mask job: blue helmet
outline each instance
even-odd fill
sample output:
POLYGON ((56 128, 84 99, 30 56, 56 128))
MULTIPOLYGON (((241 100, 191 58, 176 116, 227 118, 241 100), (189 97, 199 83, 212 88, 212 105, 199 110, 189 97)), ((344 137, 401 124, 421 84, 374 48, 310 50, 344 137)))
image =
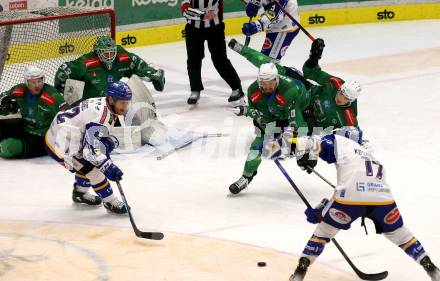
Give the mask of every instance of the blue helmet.
POLYGON ((128 100, 128 101, 132 99, 132 93, 130 89, 127 84, 121 81, 117 81, 119 82, 110 82, 107 87, 106 91, 106 95, 107 97, 111 96, 114 100, 128 100))

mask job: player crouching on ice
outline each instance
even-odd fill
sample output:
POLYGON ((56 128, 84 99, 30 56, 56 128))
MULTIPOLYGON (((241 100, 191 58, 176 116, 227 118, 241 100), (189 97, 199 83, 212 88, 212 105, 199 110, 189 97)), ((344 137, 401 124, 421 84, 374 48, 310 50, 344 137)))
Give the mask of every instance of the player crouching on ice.
MULTIPOLYGON (((251 145, 242 175, 238 180, 230 185, 229 189, 232 194, 237 194, 246 188, 257 173, 258 168, 262 161, 261 155, 260 151, 265 139, 271 139, 279 137, 281 134, 290 136, 298 134, 300 129, 305 129, 305 132, 300 132, 306 135, 308 131, 307 123, 303 119, 302 112, 309 106, 310 92, 307 92, 303 84, 299 81, 279 74, 275 64, 271 63, 267 63, 260 66, 257 80, 248 87, 248 107, 240 106, 235 108, 235 114, 239 116, 244 115, 252 118, 256 130, 257 135, 251 145)), ((307 162, 307 166, 315 164, 307 162)), ((306 165, 298 163, 302 166, 306 165)))
MULTIPOLYGON (((320 158, 328 163, 336 165, 338 182, 333 196, 330 200, 324 199, 316 209, 308 208, 305 212, 308 222, 318 224, 314 233, 308 242, 300 258, 298 266, 289 281, 302 281, 309 267, 324 250, 325 245, 341 230, 348 230, 353 222, 360 217, 374 220, 377 234, 382 234, 393 243, 401 248, 408 255, 423 267, 433 281, 440 281, 440 271, 432 262, 421 244, 404 224, 398 208, 395 202, 390 189, 386 181, 385 169, 365 148, 350 139, 337 135, 332 135, 293 138, 288 141, 296 144, 296 153, 297 158, 308 156, 313 159, 320 158)), ((274 147, 273 141, 264 147, 274 147)), ((279 154, 276 149, 269 149, 265 151, 274 151, 279 154)))
POLYGON ((18 124, 14 121, 0 121, 0 157, 5 158, 32 158, 46 155, 44 143, 44 137, 51 123, 58 111, 66 109, 67 105, 59 91, 44 82, 45 78, 44 72, 39 68, 33 65, 30 65, 25 68, 24 75, 24 83, 14 86, 10 90, 0 94, 0 115, 5 115, 14 114, 20 112, 21 117, 18 124))
POLYGON ((46 147, 48 154, 67 169, 75 174, 75 180, 72 198, 74 202, 90 205, 98 205, 103 202, 104 207, 111 212, 119 214, 127 214, 127 206, 115 196, 108 180, 112 181, 121 180, 123 173, 110 159, 110 154, 118 145, 118 140, 109 134, 119 115, 123 115, 128 108, 132 95, 130 88, 122 81, 110 83, 106 91, 106 97, 90 99, 82 102, 77 106, 65 112, 57 114, 46 135, 46 147), (99 195, 97 196, 89 192, 90 186, 99 195))

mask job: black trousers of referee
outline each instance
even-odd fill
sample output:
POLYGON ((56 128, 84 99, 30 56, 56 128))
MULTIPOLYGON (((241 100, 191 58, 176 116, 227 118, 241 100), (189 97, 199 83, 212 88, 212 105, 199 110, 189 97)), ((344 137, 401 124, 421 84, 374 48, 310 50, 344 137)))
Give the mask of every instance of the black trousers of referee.
POLYGON ((208 48, 210 52, 213 63, 217 71, 230 87, 233 91, 241 88, 241 81, 236 71, 227 57, 225 38, 225 27, 224 23, 220 23, 220 24, 206 28, 196 28, 188 24, 185 26, 186 38, 185 36, 187 52, 187 67, 190 83, 191 91, 202 91, 204 88, 202 82, 201 75, 202 61, 204 57, 204 45, 205 39, 208 43, 208 48))

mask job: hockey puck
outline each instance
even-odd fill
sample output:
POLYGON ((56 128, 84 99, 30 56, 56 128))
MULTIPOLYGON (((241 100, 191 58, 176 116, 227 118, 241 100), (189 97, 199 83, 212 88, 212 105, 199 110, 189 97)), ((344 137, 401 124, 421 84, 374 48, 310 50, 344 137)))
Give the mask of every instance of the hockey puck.
POLYGON ((266 266, 266 262, 259 262, 257 263, 258 267, 265 267, 266 266))

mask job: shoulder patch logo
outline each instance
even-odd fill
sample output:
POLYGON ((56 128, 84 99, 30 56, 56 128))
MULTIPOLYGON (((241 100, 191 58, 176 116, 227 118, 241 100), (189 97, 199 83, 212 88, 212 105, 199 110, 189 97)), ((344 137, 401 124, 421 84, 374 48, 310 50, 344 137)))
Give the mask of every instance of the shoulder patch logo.
POLYGON ((339 89, 343 84, 344 82, 345 81, 338 77, 331 77, 330 80, 333 84, 336 89, 339 89))
POLYGON ((277 101, 280 106, 285 106, 287 102, 286 98, 283 96, 277 93, 275 97, 277 101))
POLYGON ((117 55, 118 61, 121 62, 129 62, 130 60, 129 54, 127 53, 121 53, 117 55))
POLYGON ((348 108, 344 110, 344 113, 347 123, 348 126, 354 126, 356 118, 354 115, 352 108, 348 108))
POLYGON ((93 58, 89 59, 84 59, 84 64, 87 68, 91 67, 95 67, 100 65, 101 63, 99 59, 97 58, 93 58))
POLYGON ((50 106, 54 104, 55 102, 55 98, 50 95, 49 93, 45 92, 43 92, 40 98, 41 102, 42 102, 50 106))
POLYGON ((25 89, 23 88, 16 88, 15 90, 14 88, 12 95, 15 97, 23 97, 25 92, 25 89))
POLYGON ((262 97, 262 93, 258 90, 256 91, 251 95, 250 99, 252 103, 256 103, 260 101, 262 97))

